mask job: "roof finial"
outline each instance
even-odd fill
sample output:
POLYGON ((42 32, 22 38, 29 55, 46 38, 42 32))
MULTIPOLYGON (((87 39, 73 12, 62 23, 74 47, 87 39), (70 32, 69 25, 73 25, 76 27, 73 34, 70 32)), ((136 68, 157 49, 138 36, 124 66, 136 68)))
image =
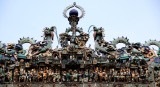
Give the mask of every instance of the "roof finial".
POLYGON ((75 3, 77 2, 73 2, 73 5, 70 5, 65 8, 63 12, 63 14, 65 18, 69 18, 67 15, 67 11, 72 8, 74 7, 80 10, 81 11, 81 15, 79 16, 80 20, 83 16, 84 17, 85 12, 83 8, 80 6, 75 3))
POLYGON ((76 2, 73 2, 73 5, 76 6, 76 2))

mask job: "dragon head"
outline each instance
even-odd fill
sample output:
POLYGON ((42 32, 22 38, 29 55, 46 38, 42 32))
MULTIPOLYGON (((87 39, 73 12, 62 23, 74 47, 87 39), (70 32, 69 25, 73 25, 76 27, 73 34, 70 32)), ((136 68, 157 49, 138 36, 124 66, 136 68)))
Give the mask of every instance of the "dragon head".
POLYGON ((94 33, 93 35, 95 40, 99 40, 103 39, 104 35, 104 28, 100 27, 100 28, 93 27, 94 33))
POLYGON ((44 36, 46 40, 47 37, 51 37, 53 41, 54 35, 54 33, 53 33, 56 27, 54 26, 50 27, 52 28, 45 27, 43 33, 44 31, 44 36))

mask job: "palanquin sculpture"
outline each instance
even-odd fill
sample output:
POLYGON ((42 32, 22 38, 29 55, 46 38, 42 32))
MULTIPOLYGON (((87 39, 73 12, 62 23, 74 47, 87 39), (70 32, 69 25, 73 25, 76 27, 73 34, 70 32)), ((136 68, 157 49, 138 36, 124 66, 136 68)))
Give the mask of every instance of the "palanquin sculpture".
MULTIPOLYGON (((35 69, 38 69, 38 71, 41 71, 42 67, 48 67, 54 69, 57 74, 59 69, 63 70, 64 69, 70 69, 74 68, 74 70, 82 69, 87 70, 89 71, 85 73, 102 71, 102 68, 107 71, 111 72, 115 71, 110 69, 115 69, 115 68, 120 70, 120 73, 124 71, 120 69, 122 68, 127 67, 127 70, 132 69, 138 69, 142 70, 147 68, 148 72, 153 73, 152 71, 156 69, 160 70, 160 41, 152 40, 150 40, 144 43, 145 44, 139 43, 130 43, 128 38, 126 37, 119 37, 110 42, 105 40, 104 37, 104 31, 105 29, 101 27, 99 28, 93 25, 89 26, 88 33, 85 33, 82 28, 77 27, 78 23, 79 20, 83 17, 84 17, 85 12, 83 8, 75 3, 73 3, 73 5, 68 6, 64 11, 63 13, 65 18, 67 18, 71 27, 67 28, 65 32, 58 35, 57 34, 57 30, 55 26, 49 28, 45 27, 43 31, 44 33, 43 37, 43 41, 37 41, 32 38, 26 37, 28 38, 20 38, 16 44, 12 43, 7 44, 0 42, 0 60, 1 68, 2 68, 6 67, 7 71, 5 70, 0 70, 1 76, 1 80, 4 76, 5 78, 5 74, 8 70, 13 72, 9 74, 10 79, 12 79, 12 81, 18 81, 16 77, 18 70, 27 70, 32 70, 29 73, 35 69), (89 38, 90 38, 90 33, 93 32, 94 43, 95 47, 96 48, 92 49, 91 46, 87 47, 86 44, 89 38), (53 49, 52 46, 53 41, 55 37, 56 34, 56 36, 61 47, 60 49, 57 45, 57 47, 53 49), (30 46, 28 52, 22 48, 24 43, 30 43, 30 46), (149 47, 151 45, 156 45, 159 49, 155 54, 154 50, 149 47), (119 49, 115 46, 119 43, 124 43, 126 46, 119 49), (79 17, 79 13, 76 9, 80 10, 81 11, 81 15, 79 17), (69 9, 69 16, 66 14, 69 9), (90 70, 93 68, 95 70, 90 70)), ((63 73, 61 70, 61 77, 57 77, 59 79, 55 79, 52 81, 60 81, 59 78, 63 77, 63 73)), ((148 81, 153 81, 156 79, 153 79, 151 75, 146 78, 150 80, 148 81)), ((71 75, 68 73, 65 74, 67 79, 66 81, 70 81, 68 77, 71 75)), ((23 79, 23 77, 19 77, 19 80, 23 79)), ((101 74, 100 76, 101 80, 102 78, 101 74)), ((30 82, 32 80, 28 78, 30 82)), ((47 73, 48 71, 44 71, 45 74, 45 72, 47 73)), ((44 73, 43 78, 45 76, 46 76, 44 73)), ((137 79, 134 80, 137 81, 137 79)))

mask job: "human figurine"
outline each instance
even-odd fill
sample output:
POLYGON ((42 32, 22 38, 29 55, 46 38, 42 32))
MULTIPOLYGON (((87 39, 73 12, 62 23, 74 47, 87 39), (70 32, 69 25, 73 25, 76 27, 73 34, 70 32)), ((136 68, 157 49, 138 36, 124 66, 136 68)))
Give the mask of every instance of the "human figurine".
POLYGON ((52 82, 53 80, 53 71, 54 70, 50 69, 48 71, 48 82, 52 82))
POLYGON ((25 83, 26 81, 27 73, 25 69, 23 72, 23 77, 25 83))
POLYGON ((135 81, 138 82, 139 80, 140 75, 139 74, 137 70, 135 72, 135 81))
POLYGON ((106 81, 106 72, 107 71, 103 70, 102 75, 102 81, 106 81))
POLYGON ((73 81, 76 81, 74 82, 78 81, 78 75, 77 70, 74 70, 73 75, 73 81))
POLYGON ((56 82, 59 82, 60 80, 60 73, 57 69, 54 74, 54 80, 52 81, 56 82))
POLYGON ((68 73, 67 71, 66 76, 67 82, 70 82, 71 77, 70 70, 68 70, 68 73))
POLYGON ((89 73, 88 75, 88 69, 86 69, 84 73, 84 82, 88 82, 88 77, 89 73))
POLYGON ((2 73, 0 73, 0 83, 4 82, 4 75, 3 77, 2 73))
POLYGON ((47 80, 47 74, 48 74, 47 70, 44 70, 43 75, 43 80, 46 84, 47 80))
POLYGON ((38 72, 37 76, 38 78, 37 77, 38 81, 43 80, 43 69, 41 68, 42 69, 38 72))
POLYGON ((147 82, 149 77, 150 76, 148 68, 145 68, 145 72, 146 80, 147 82))
POLYGON ((7 75, 9 82, 12 82, 12 71, 8 71, 7 75))
POLYGON ((135 82, 135 76, 136 78, 135 74, 135 71, 132 71, 132 82, 135 82))
POLYGON ((53 71, 53 82, 56 82, 56 73, 57 72, 53 71))
POLYGON ((96 69, 94 72, 94 82, 97 82, 98 80, 98 71, 96 69))
POLYGON ((72 69, 70 72, 71 78, 70 79, 72 83, 74 80, 74 76, 73 78, 74 74, 74 71, 72 69))
POLYGON ((106 70, 105 81, 108 82, 109 81, 108 74, 106 70))
POLYGON ((93 77, 94 75, 93 70, 90 70, 89 75, 89 82, 92 82, 94 78, 93 77))
POLYGON ((16 68, 14 71, 14 79, 13 77, 15 83, 16 82, 18 81, 19 73, 18 69, 16 68))
POLYGON ((24 83, 26 80, 26 71, 22 69, 20 71, 19 82, 23 81, 24 83))
POLYGON ((62 71, 62 81, 65 82, 66 80, 66 71, 62 71))
POLYGON ((32 69, 31 71, 33 74, 33 79, 32 77, 33 81, 38 81, 39 77, 40 77, 38 73, 35 69, 32 69))
POLYGON ((129 68, 127 68, 126 71, 126 78, 127 82, 131 82, 131 73, 129 68))
POLYGON ((84 81, 81 79, 83 79, 82 75, 82 71, 79 71, 78 75, 79 81, 80 82, 84 81))
POLYGON ((139 72, 140 70, 140 78, 143 83, 146 77, 145 74, 145 72, 141 66, 139 72))
POLYGON ((117 80, 117 71, 114 71, 113 74, 114 82, 118 81, 117 80))
POLYGON ((23 75, 22 77, 23 73, 23 68, 20 68, 19 75, 19 79, 18 77, 19 83, 22 79, 23 81, 23 75))
POLYGON ((123 83, 125 78, 124 74, 124 70, 122 69, 121 68, 120 73, 121 77, 120 78, 123 83))
POLYGON ((28 82, 32 82, 33 74, 30 70, 27 72, 27 75, 26 79, 28 82))
POLYGON ((117 81, 120 82, 121 75, 119 74, 121 73, 117 73, 117 81))

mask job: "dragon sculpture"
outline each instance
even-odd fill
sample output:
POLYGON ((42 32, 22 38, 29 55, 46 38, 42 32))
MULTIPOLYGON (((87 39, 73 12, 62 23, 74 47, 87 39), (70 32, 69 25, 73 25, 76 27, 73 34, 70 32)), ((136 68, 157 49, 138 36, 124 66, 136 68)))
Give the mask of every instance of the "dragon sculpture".
POLYGON ((54 26, 50 28, 46 27, 45 26, 43 33, 44 31, 44 37, 43 41, 36 42, 32 42, 36 40, 30 39, 32 40, 28 39, 31 40, 28 42, 31 42, 31 46, 29 48, 29 52, 28 53, 30 54, 28 54, 30 58, 33 56, 39 55, 39 54, 43 57, 51 57, 52 55, 52 42, 54 39, 54 31, 55 31, 57 38, 58 39, 56 27, 54 26))

